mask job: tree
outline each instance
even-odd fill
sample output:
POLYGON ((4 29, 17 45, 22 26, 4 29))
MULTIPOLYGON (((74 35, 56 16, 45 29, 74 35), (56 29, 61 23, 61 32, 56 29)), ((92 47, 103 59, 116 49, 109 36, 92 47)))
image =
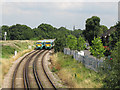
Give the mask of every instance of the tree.
POLYGON ((32 36, 33 38, 33 34, 31 28, 25 25, 15 24, 17 25, 13 25, 9 27, 10 39, 13 40, 29 40, 32 36))
POLYGON ((6 39, 9 40, 10 40, 10 35, 9 26, 4 25, 1 27, 2 35, 2 40, 4 40, 4 33, 7 32, 7 36, 6 39))
POLYGON ((77 37, 75 38, 79 38, 79 36, 83 36, 82 32, 84 31, 79 29, 77 30, 71 31, 72 33, 71 34, 75 36, 77 37))
POLYGON ((104 25, 100 25, 101 30, 102 28, 103 33, 104 33, 109 29, 104 25))
POLYGON ((86 39, 86 41, 87 39, 91 46, 92 42, 91 41, 95 38, 93 37, 98 37, 103 33, 103 29, 106 27, 102 26, 100 26, 100 18, 96 16, 92 16, 92 17, 87 19, 86 22, 85 28, 86 27, 83 33, 86 39), (104 27, 104 28, 103 28, 103 27, 104 27))
POLYGON ((84 50, 86 48, 85 41, 81 36, 78 38, 77 45, 79 52, 80 50, 84 50))
POLYGON ((62 52, 64 48, 66 45, 66 37, 64 36, 60 36, 62 37, 56 38, 56 39, 54 43, 55 43, 54 50, 55 48, 55 52, 62 52))
MULTIPOLYGON (((59 36, 61 36, 70 35, 72 31, 69 30, 64 27, 62 27, 58 28, 58 29, 48 24, 42 24, 44 23, 40 24, 37 28, 32 29, 26 25, 16 24, 17 25, 8 26, 4 25, 1 27, 2 31, 2 39, 4 39, 4 32, 7 32, 7 40, 31 40, 46 39, 50 39, 59 38, 59 36)), ((77 36, 79 36, 78 34, 77 36)), ((76 33, 77 35, 77 32, 76 33)))
POLYGON ((107 43, 108 47, 109 45, 112 50, 116 45, 116 44, 120 38, 120 22, 119 22, 114 26, 110 28, 115 28, 116 30, 111 32, 111 34, 109 38, 109 43, 107 43))
POLYGON ((104 56, 105 49, 104 48, 103 44, 102 43, 102 39, 101 41, 100 37, 96 38, 94 36, 94 40, 92 42, 92 46, 90 46, 90 51, 93 55, 94 56, 97 58, 99 58, 99 59, 104 56))
POLYGON ((73 50, 77 49, 77 38, 76 37, 72 35, 68 35, 67 37, 67 41, 66 39, 67 43, 66 44, 68 48, 72 49, 73 50))

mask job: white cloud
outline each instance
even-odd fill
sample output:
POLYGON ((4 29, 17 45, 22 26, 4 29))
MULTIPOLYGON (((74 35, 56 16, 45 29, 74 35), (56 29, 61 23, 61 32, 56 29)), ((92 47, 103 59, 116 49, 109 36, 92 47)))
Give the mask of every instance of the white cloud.
POLYGON ((81 2, 61 2, 63 3, 59 3, 55 6, 58 6, 58 8, 63 9, 73 9, 79 7, 77 8, 82 8, 83 7, 83 3, 81 2))
POLYGON ((20 23, 28 25, 32 27, 37 27, 39 24, 44 23, 48 23, 56 27, 65 26, 69 28, 70 29, 72 29, 73 25, 76 25, 76 28, 80 28, 81 29, 85 28, 85 23, 86 19, 92 17, 90 16, 96 15, 100 17, 101 19, 101 24, 107 25, 109 27, 114 24, 115 24, 117 20, 116 17, 117 19, 116 13, 117 15, 117 3, 99 3, 93 2, 95 3, 89 2, 65 2, 44 2, 12 2, 6 3, 4 1, 3 6, 3 24, 7 24, 9 25, 13 24, 20 23))
MULTIPOLYGON (((30 7, 33 8, 34 6, 31 6, 31 3, 28 4, 28 5, 22 3, 5 3, 3 4, 2 11, 3 11, 3 15, 24 15, 25 14, 29 16, 29 15, 32 15, 32 14, 39 14, 40 15, 40 12, 37 11, 36 10, 26 10, 24 8, 27 8, 27 7, 30 8, 30 7), (30 5, 30 6, 29 6, 30 5)), ((34 5, 34 4, 33 4, 34 5)))

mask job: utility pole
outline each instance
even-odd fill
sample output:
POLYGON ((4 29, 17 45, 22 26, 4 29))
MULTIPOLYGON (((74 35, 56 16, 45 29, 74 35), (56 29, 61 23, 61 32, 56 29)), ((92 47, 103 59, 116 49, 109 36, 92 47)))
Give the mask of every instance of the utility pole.
POLYGON ((73 32, 75 29, 75 24, 73 27, 73 32))
POLYGON ((7 31, 6 33, 5 31, 4 36, 5 41, 6 41, 7 31))

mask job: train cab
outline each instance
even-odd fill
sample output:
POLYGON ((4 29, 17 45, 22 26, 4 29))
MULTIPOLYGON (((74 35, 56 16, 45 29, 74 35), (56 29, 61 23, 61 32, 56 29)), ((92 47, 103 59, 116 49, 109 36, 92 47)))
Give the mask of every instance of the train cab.
POLYGON ((36 44, 36 49, 43 49, 43 45, 44 46, 42 41, 37 41, 36 44))
POLYGON ((47 41, 43 44, 45 45, 45 49, 50 49, 54 46, 53 45, 51 41, 47 41))

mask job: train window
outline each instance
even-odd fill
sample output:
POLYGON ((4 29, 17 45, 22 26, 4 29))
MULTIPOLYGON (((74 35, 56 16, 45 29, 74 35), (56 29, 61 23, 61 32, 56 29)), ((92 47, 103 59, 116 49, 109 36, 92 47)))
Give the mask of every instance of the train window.
POLYGON ((50 42, 46 42, 45 44, 52 44, 50 42))
POLYGON ((41 42, 37 42, 36 44, 43 44, 41 42))

